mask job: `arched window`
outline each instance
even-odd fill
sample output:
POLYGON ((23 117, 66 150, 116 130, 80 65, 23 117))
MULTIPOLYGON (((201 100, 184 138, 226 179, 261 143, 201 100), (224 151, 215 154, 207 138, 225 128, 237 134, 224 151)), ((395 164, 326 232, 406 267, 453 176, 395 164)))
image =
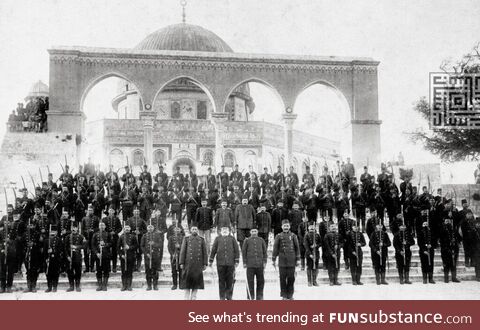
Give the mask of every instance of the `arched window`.
POLYGON ((159 149, 154 152, 154 163, 156 164, 160 164, 160 165, 165 163, 165 159, 166 159, 164 151, 159 149))
POLYGON ((235 158, 233 153, 231 152, 226 152, 224 158, 224 163, 225 167, 229 168, 233 168, 234 166, 235 158))
POLYGON ((214 156, 213 152, 210 150, 206 150, 203 156, 203 160, 202 165, 207 166, 213 166, 213 162, 214 156))
POLYGON ((176 101, 172 103, 171 108, 171 118, 174 119, 180 119, 181 115, 181 106, 179 102, 176 101))
POLYGON ((133 166, 143 166, 144 162, 143 150, 135 150, 133 154, 133 166))
POLYGON ((122 167, 125 163, 125 158, 123 152, 119 149, 112 149, 109 155, 109 160, 110 164, 114 166, 114 168, 118 168, 122 167))
POLYGON ((254 171, 258 171, 257 164, 257 157, 255 152, 251 150, 248 150, 244 155, 244 160, 246 167, 250 166, 251 165, 253 167, 254 171))

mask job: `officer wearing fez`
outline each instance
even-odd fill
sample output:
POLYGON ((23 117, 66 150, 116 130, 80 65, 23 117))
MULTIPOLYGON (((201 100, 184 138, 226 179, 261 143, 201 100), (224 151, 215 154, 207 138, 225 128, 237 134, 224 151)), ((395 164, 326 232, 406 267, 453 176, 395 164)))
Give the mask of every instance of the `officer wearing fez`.
POLYGON ((67 292, 71 292, 75 290, 80 293, 81 289, 80 284, 82 273, 82 251, 85 247, 87 242, 83 235, 79 233, 78 227, 73 224, 71 228, 71 233, 65 237, 65 245, 64 243, 65 250, 65 254, 68 261, 67 270, 69 285, 67 292))
POLYGON ((250 231, 250 237, 246 238, 242 246, 242 255, 243 265, 246 269, 247 283, 247 298, 250 300, 263 300, 264 284, 265 284, 264 275, 264 271, 267 261, 267 246, 265 240, 258 236, 258 229, 252 228, 250 231), (255 277, 257 282, 257 286, 255 291, 255 277))
MULTIPOLYGON (((410 232, 407 228, 405 224, 401 224, 398 228, 398 231, 394 235, 393 241, 393 245, 395 249, 395 255, 396 263, 400 281, 400 284, 413 284, 410 281, 409 276, 411 260, 412 253, 410 247, 414 245, 415 242, 410 232)), ((402 217, 400 215, 396 217, 402 217)))
POLYGON ((123 233, 120 237, 117 244, 117 250, 120 256, 121 266, 121 271, 122 287, 121 291, 132 291, 132 284, 133 272, 136 262, 136 255, 138 247, 138 243, 136 234, 131 232, 131 227, 127 224, 123 228, 123 233))
POLYGON ((299 265, 300 259, 300 248, 297 236, 290 231, 290 225, 288 220, 282 220, 282 232, 276 235, 273 247, 272 259, 273 265, 276 269, 276 259, 279 258, 279 273, 281 294, 282 300, 293 300, 295 276, 295 267, 299 265))
POLYGON ((361 281, 362 269, 363 258, 363 254, 362 247, 366 245, 365 238, 363 234, 359 229, 356 224, 352 224, 351 231, 347 233, 346 243, 347 247, 345 251, 349 260, 351 276, 353 285, 364 285, 361 281))
POLYGON ((183 273, 181 277, 180 288, 185 290, 185 300, 196 300, 198 289, 204 289, 204 285, 203 272, 206 268, 208 263, 208 258, 205 241, 202 237, 198 235, 198 227, 192 226, 190 230, 191 235, 185 238, 182 243, 179 260, 180 267, 183 273))
POLYGON ((230 233, 230 227, 221 227, 221 236, 217 236, 212 246, 209 261, 209 266, 212 266, 214 258, 216 257, 216 263, 218 276, 219 290, 219 294, 220 300, 232 300, 235 277, 235 269, 238 265, 240 256, 238 244, 235 239, 230 233))
POLYGON ((386 273, 386 266, 388 254, 388 248, 391 244, 388 234, 383 230, 383 225, 379 222, 376 227, 375 232, 370 236, 370 240, 369 245, 371 249, 371 255, 373 267, 375 271, 376 281, 377 286, 381 284, 387 285, 388 284, 385 279, 386 273))
POLYGON ((112 240, 110 234, 106 230, 106 225, 102 221, 99 225, 99 231, 95 233, 92 239, 92 247, 91 245, 92 252, 96 257, 96 273, 98 288, 97 286, 97 291, 107 291, 108 281, 111 269, 110 263, 111 261, 111 250, 112 240))

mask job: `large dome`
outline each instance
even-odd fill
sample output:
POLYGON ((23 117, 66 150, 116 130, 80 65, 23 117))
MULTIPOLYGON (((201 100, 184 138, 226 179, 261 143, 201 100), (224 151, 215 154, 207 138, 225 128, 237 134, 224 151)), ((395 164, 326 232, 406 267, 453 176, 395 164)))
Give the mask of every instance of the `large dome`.
POLYGON ((233 52, 226 42, 212 32, 196 25, 192 25, 184 23, 169 25, 149 35, 137 45, 134 49, 141 50, 169 50, 192 51, 215 52, 233 52))

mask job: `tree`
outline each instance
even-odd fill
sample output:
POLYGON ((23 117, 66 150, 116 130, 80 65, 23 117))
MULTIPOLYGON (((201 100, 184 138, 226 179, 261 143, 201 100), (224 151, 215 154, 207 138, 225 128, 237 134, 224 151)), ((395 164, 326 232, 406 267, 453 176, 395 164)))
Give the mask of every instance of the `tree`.
MULTIPOLYGON (((480 130, 476 129, 438 129, 430 130, 419 130, 409 133, 411 141, 422 143, 427 150, 440 157, 443 161, 448 162, 471 160, 478 160, 480 157, 480 130)), ((461 59, 455 62, 446 60, 440 65, 440 69, 447 73, 453 73, 460 75, 480 73, 480 43, 478 43, 469 54, 464 55, 461 59)), ((430 104, 424 96, 414 105, 414 110, 422 115, 427 121, 430 120, 430 104)))

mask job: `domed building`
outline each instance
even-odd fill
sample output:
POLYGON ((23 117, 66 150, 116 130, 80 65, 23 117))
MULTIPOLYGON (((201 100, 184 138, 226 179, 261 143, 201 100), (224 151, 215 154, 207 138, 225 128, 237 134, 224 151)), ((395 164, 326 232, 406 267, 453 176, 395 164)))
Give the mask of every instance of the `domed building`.
MULTIPOLYGON (((199 175, 206 174, 208 167, 215 167, 216 139, 214 126, 211 121, 214 110, 210 97, 199 83, 187 77, 183 77, 179 69, 179 77, 171 81, 158 91, 149 109, 154 115, 152 126, 153 153, 151 163, 155 172, 157 165, 166 165, 166 173, 171 174, 177 166, 185 173, 191 165, 199 175)), ((229 173, 237 163, 245 172, 251 164, 256 172, 263 172, 264 165, 270 168, 269 172, 276 171, 277 164, 285 168, 284 130, 282 126, 262 121, 253 121, 251 117, 255 110, 255 103, 250 94, 248 82, 233 89, 223 110, 227 114, 226 119, 230 124, 225 131, 222 161, 229 173)), ((146 135, 141 117, 145 107, 136 87, 131 82, 121 79, 118 84, 116 96, 112 99, 111 104, 117 115, 115 119, 106 119, 86 123, 86 138, 87 156, 105 164, 112 164, 117 168, 125 166, 127 156, 135 171, 140 172, 140 166, 144 164, 146 148, 138 141, 146 135)), ((177 51, 197 53, 233 53, 232 48, 216 34, 199 26, 183 23, 166 26, 149 35, 131 50, 144 53, 159 51, 177 51)), ((294 131, 293 157, 291 161, 297 173, 303 174, 307 165, 311 165, 314 175, 320 175, 320 168, 326 162, 333 164, 337 157, 340 147, 340 142, 314 136, 298 131, 294 131)))

